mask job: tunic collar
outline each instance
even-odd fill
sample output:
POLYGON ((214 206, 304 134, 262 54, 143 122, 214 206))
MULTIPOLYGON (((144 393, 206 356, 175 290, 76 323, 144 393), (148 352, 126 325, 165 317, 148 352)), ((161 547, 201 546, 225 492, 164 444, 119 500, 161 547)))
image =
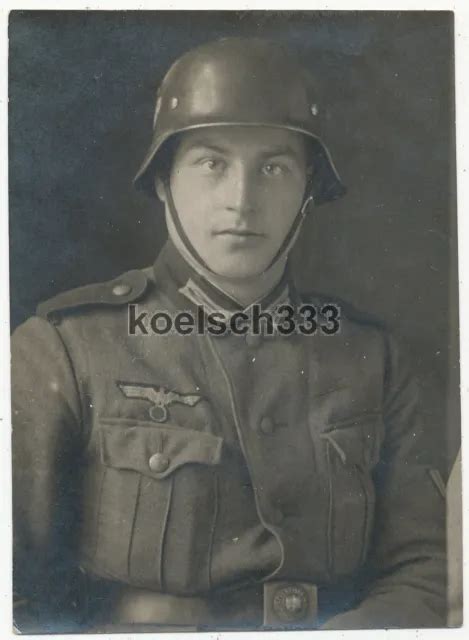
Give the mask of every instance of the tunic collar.
POLYGON ((216 287, 193 269, 184 259, 169 238, 153 266, 156 283, 176 304, 179 308, 187 306, 188 301, 191 305, 202 306, 207 314, 215 311, 223 313, 228 318, 236 312, 243 311, 247 312, 253 304, 258 304, 263 310, 276 308, 279 304, 289 303, 294 304, 298 297, 291 273, 291 269, 288 261, 283 276, 277 285, 265 296, 249 305, 245 308, 237 301, 216 287))

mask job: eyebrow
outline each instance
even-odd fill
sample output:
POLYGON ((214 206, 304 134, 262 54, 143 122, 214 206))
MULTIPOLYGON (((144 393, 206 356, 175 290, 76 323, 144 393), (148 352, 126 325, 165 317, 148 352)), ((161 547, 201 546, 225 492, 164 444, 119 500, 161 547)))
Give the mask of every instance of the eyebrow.
POLYGON ((267 150, 261 153, 262 158, 263 157, 288 156, 295 158, 299 155, 293 148, 288 145, 276 147, 267 150))
POLYGON ((201 148, 210 150, 220 154, 227 153, 228 149, 219 146, 212 143, 201 140, 195 140, 187 146, 185 150, 186 153, 195 149, 201 148))
MULTIPOLYGON (((284 145, 261 151, 260 156, 262 158, 267 158, 279 156, 287 156, 295 158, 299 155, 293 148, 288 145, 284 145)), ((200 148, 206 149, 221 154, 230 153, 229 149, 212 143, 212 142, 201 139, 202 140, 194 140, 185 150, 186 153, 195 149, 200 148)))

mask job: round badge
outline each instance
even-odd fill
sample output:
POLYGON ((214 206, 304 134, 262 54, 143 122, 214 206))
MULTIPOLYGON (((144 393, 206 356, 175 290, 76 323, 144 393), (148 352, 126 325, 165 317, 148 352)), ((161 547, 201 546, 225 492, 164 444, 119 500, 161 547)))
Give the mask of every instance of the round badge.
POLYGON ((303 619, 307 612, 308 599, 305 591, 302 587, 295 585, 280 588, 275 594, 273 601, 273 608, 279 619, 289 622, 303 619))
POLYGON ((149 414, 152 419, 157 422, 164 422, 167 420, 168 412, 165 406, 153 405, 149 410, 149 414))

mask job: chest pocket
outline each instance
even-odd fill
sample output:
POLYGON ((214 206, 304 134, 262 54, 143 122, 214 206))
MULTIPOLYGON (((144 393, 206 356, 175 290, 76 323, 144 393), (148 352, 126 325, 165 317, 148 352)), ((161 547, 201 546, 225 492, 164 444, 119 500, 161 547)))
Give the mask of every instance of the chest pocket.
POLYGON ((325 445, 329 490, 329 518, 328 522, 329 562, 332 574, 338 576, 350 574, 358 568, 366 559, 373 527, 375 503, 375 489, 372 476, 372 472, 379 459, 379 446, 384 428, 381 414, 367 414, 356 419, 344 421, 331 427, 320 435, 325 445))
MULTIPOLYGON (((99 479, 97 509, 93 522, 88 522, 88 558, 94 572, 119 579, 135 585, 184 593, 209 588, 208 574, 211 533, 215 516, 216 492, 216 468, 222 462, 223 440, 211 434, 182 428, 170 423, 160 427, 148 422, 131 423, 127 420, 103 420, 99 427, 98 454, 96 473, 99 479)), ((87 501, 94 501, 91 494, 87 501)))

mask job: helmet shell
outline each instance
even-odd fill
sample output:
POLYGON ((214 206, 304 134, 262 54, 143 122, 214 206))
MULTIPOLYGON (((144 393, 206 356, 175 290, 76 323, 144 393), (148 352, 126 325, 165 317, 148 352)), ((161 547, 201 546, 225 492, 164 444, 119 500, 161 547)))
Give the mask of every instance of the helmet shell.
POLYGON ((313 172, 307 196, 312 196, 317 205, 343 196, 345 189, 333 164, 328 150, 318 135, 322 104, 311 76, 288 51, 281 46, 258 38, 225 38, 198 47, 186 53, 171 66, 158 90, 153 125, 153 139, 147 154, 134 180, 135 186, 154 196, 158 157, 167 141, 177 133, 204 127, 229 126, 276 127, 298 132, 308 137, 311 142, 313 172))

